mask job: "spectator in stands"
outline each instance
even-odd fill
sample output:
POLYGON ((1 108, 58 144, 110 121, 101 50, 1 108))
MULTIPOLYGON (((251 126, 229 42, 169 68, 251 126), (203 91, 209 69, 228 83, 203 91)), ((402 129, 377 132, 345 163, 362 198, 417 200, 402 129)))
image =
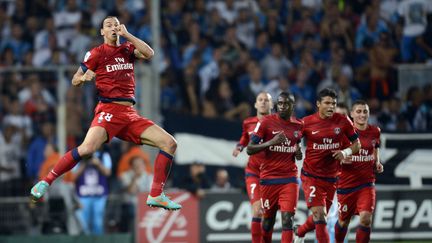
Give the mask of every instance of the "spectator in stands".
POLYGON ((376 97, 381 100, 386 99, 391 96, 397 86, 392 78, 392 72, 394 68, 393 66, 395 62, 398 52, 392 45, 390 38, 390 34, 386 32, 382 32, 380 35, 379 40, 372 48, 369 53, 370 67, 370 97, 376 97))
POLYGON ((54 124, 46 122, 41 125, 41 130, 37 133, 36 137, 32 140, 28 148, 27 153, 26 168, 26 172, 28 179, 32 180, 36 179, 39 173, 40 167, 45 158, 44 153, 44 149, 47 143, 53 143, 55 138, 54 135, 55 134, 54 129, 54 124))
POLYGON ((364 14, 365 15, 365 19, 358 27, 356 34, 355 45, 356 49, 360 52, 364 51, 364 45, 366 40, 371 40, 373 44, 379 42, 379 37, 381 32, 390 32, 386 24, 383 20, 379 19, 379 15, 378 9, 369 8, 364 14))
POLYGON ((20 63, 23 61, 23 57, 25 56, 25 53, 31 49, 31 44, 25 41, 23 37, 23 29, 21 25, 16 22, 12 24, 11 33, 11 35, 6 38, 3 39, 0 43, 0 52, 1 52, 7 48, 9 48, 12 50, 14 58, 20 63))
POLYGON ((344 103, 345 104, 349 107, 357 100, 361 98, 362 96, 358 90, 354 87, 351 85, 351 81, 347 75, 341 74, 337 77, 336 89, 335 87, 338 97, 338 102, 344 103))
POLYGON ((425 106, 422 106, 423 98, 423 94, 421 89, 417 85, 409 88, 406 95, 407 95, 405 107, 403 107, 402 113, 407 120, 410 126, 410 131, 425 131, 427 127, 427 120, 428 112, 425 106))
POLYGON ((229 181, 229 175, 227 170, 222 168, 216 171, 214 183, 210 189, 211 191, 216 192, 226 192, 231 190, 232 188, 232 187, 229 181))
POLYGON ((427 0, 402 0, 399 4, 398 8, 398 12, 400 23, 403 23, 402 39, 400 43, 400 47, 401 57, 403 62, 413 62, 417 60, 422 60, 425 56, 419 47, 416 42, 416 38, 422 35, 425 31, 427 24, 427 14, 432 11, 432 2, 427 0))
POLYGON ((3 119, 3 126, 5 127, 9 125, 13 125, 17 128, 16 132, 20 134, 22 138, 23 145, 26 145, 30 138, 32 137, 33 133, 33 126, 32 121, 29 116, 23 113, 23 111, 22 107, 19 102, 18 99, 12 99, 7 107, 5 107, 7 112, 3 119))
POLYGON ((111 171, 112 163, 110 154, 106 151, 98 151, 91 158, 82 160, 73 170, 77 195, 82 206, 82 208, 76 213, 81 224, 83 232, 86 234, 91 234, 102 235, 104 232, 104 222, 105 208, 109 191, 108 177, 111 175, 111 171))
POLYGON ((122 215, 120 225, 120 230, 123 232, 129 232, 133 230, 133 226, 135 221, 136 209, 138 198, 137 199, 138 194, 145 192, 149 192, 151 188, 151 184, 153 179, 153 175, 147 172, 146 163, 141 156, 136 156, 129 159, 130 169, 122 173, 120 177, 123 191, 124 199, 122 207, 122 215))
MULTIPOLYGON (((0 195, 9 196, 13 196, 15 188, 13 184, 17 182, 17 179, 21 179, 21 161, 20 163, 21 155, 21 137, 17 132, 18 129, 12 125, 6 125, 3 130, 3 134, 0 129, 0 181, 1 185, 0 195)), ((24 188, 20 188, 21 191, 24 188)))
POLYGON ((383 128, 384 131, 388 131, 392 132, 399 131, 408 131, 409 129, 409 125, 407 121, 402 116, 401 111, 401 107, 402 105, 401 100, 397 97, 393 96, 387 101, 383 102, 383 108, 381 112, 378 117, 379 126, 383 128))
POLYGON ((430 12, 427 17, 427 25, 426 29, 422 35, 417 37, 416 40, 416 44, 424 51, 426 55, 429 63, 432 61, 432 15, 430 12))
POLYGON ((123 152, 122 156, 120 157, 119 162, 117 166, 117 171, 116 176, 117 176, 119 180, 122 176, 122 174, 131 169, 131 162, 130 162, 132 158, 137 157, 141 158, 144 162, 144 164, 145 170, 147 174, 153 174, 152 171, 152 166, 150 160, 149 154, 147 152, 143 151, 141 147, 133 144, 133 143, 126 142, 122 141, 121 144, 121 149, 123 152))
POLYGON ((279 77, 288 76, 289 72, 293 67, 292 63, 291 62, 287 57, 283 55, 282 48, 281 44, 277 43, 273 43, 271 49, 272 47, 272 49, 271 53, 266 56, 262 61, 260 65, 263 72, 264 78, 269 79, 273 79, 279 77))
POLYGON ((255 61, 260 62, 272 51, 268 42, 268 36, 267 32, 263 31, 259 31, 257 35, 255 44, 256 45, 251 48, 250 49, 250 55, 255 61))
POLYGON ((190 165, 189 175, 185 175, 185 176, 182 180, 180 187, 188 191, 194 195, 199 199, 203 198, 206 194, 205 190, 210 188, 211 184, 209 179, 205 172, 205 166, 203 163, 199 162, 195 162, 190 165))
MULTIPOLYGON (((230 86, 229 81, 225 79, 220 80, 215 82, 213 88, 211 88, 207 94, 203 104, 203 114, 205 117, 212 118, 221 117, 229 120, 238 119, 244 119, 249 116, 250 110, 249 104, 239 99, 239 97, 234 97, 234 93, 230 86)), ((223 68, 228 68, 228 64, 222 64, 223 68)))

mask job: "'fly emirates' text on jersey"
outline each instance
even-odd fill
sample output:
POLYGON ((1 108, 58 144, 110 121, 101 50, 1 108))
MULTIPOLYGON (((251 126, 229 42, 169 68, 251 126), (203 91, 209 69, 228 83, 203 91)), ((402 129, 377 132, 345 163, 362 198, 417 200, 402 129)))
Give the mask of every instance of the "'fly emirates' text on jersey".
POLYGON ((283 143, 270 146, 264 150, 264 157, 260 169, 260 180, 282 178, 286 178, 297 177, 298 171, 295 161, 295 152, 302 136, 303 126, 303 122, 300 120, 292 117, 287 121, 279 117, 279 114, 273 114, 264 117, 256 126, 253 137, 254 141, 269 141, 281 131, 285 134, 287 140, 283 143))
MULTIPOLYGON (((256 126, 259 121, 258 117, 254 116, 256 117, 250 117, 244 120, 242 126, 242 135, 238 144, 240 146, 243 148, 245 147, 249 144, 250 138, 256 126)), ((250 173, 259 176, 260 161, 262 161, 263 156, 264 152, 262 151, 260 152, 250 156, 249 157, 248 163, 246 167, 246 173, 250 173)))
POLYGON ((135 104, 135 99, 134 95, 135 91, 134 68, 134 62, 135 58, 134 53, 135 48, 133 44, 129 42, 125 42, 119 46, 112 46, 104 44, 94 48, 86 53, 83 63, 80 64, 84 72, 89 69, 96 73, 96 86, 100 101, 104 102, 119 101, 129 101, 135 104))
POLYGON ((375 183, 375 165, 376 159, 374 153, 375 149, 379 147, 380 143, 380 129, 375 126, 369 125, 365 130, 356 130, 359 136, 361 147, 360 151, 356 154, 353 154, 351 160, 353 164, 343 164, 341 167, 341 173, 339 177, 338 184, 338 188, 353 188, 364 184, 371 183, 375 183))
POLYGON ((325 119, 320 118, 319 113, 313 114, 303 118, 304 124, 304 130, 303 135, 306 140, 306 146, 305 159, 303 165, 303 171, 313 176, 329 178, 336 178, 338 171, 338 165, 339 161, 333 158, 332 155, 335 151, 345 149, 344 136, 348 138, 351 141, 356 140, 358 136, 354 128, 352 123, 347 116, 336 113, 334 113, 332 117, 325 119))

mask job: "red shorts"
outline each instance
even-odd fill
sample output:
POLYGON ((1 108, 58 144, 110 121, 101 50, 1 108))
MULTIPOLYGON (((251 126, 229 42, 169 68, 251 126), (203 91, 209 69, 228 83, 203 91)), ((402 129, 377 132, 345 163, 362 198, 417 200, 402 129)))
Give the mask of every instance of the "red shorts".
POLYGON ((246 184, 246 188, 251 205, 260 200, 260 196, 261 196, 260 190, 259 177, 249 175, 246 175, 245 180, 246 184))
POLYGON ((123 140, 132 142, 136 144, 142 144, 140 136, 143 131, 154 124, 152 121, 146 118, 139 116, 135 109, 131 106, 127 106, 119 104, 113 103, 103 103, 99 102, 95 109, 95 114, 92 122, 90 127, 99 126, 105 128, 109 139, 105 142, 109 142, 114 136, 119 138, 123 140))
POLYGON ((283 212, 288 212, 295 213, 296 209, 297 202, 299 197, 299 188, 298 184, 294 183, 287 183, 289 184, 267 185, 261 185, 261 205, 263 209, 263 216, 268 218, 270 217, 274 217, 277 210, 279 209, 283 212))
POLYGON ((375 187, 371 186, 370 187, 366 187, 354 192, 346 194, 337 194, 338 201, 339 213, 339 218, 343 221, 348 221, 353 215, 357 215, 361 212, 365 211, 373 213, 375 207, 376 195, 375 187))
POLYGON ((302 174, 301 176, 302 184, 302 188, 304 192, 305 200, 308 208, 319 206, 324 206, 328 211, 332 204, 336 189, 336 183, 332 182, 329 182, 325 180, 306 176, 302 174))

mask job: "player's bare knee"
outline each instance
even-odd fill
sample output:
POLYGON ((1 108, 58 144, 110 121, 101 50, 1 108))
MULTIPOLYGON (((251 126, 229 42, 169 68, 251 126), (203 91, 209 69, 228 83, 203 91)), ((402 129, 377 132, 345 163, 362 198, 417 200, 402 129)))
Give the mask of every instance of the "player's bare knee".
POLYGON ((168 153, 173 154, 174 154, 177 148, 177 144, 176 140, 170 137, 166 139, 163 142, 162 147, 161 145, 160 149, 168 153))
POLYGON ((325 221, 326 219, 326 215, 325 211, 321 208, 317 208, 313 210, 312 209, 312 213, 314 221, 325 221))
POLYGON ((262 212, 260 208, 253 207, 252 210, 253 217, 257 218, 261 218, 262 216, 262 212))
POLYGON ((367 227, 370 227, 372 221, 371 217, 372 218, 370 214, 364 214, 366 215, 361 215, 360 218, 360 225, 367 227))
POLYGON ((97 146, 93 144, 82 144, 78 147, 78 151, 81 157, 84 158, 91 156, 92 154, 98 150, 98 146, 97 146))
POLYGON ((348 225, 349 221, 346 221, 338 220, 338 223, 340 227, 344 228, 348 227, 348 225))

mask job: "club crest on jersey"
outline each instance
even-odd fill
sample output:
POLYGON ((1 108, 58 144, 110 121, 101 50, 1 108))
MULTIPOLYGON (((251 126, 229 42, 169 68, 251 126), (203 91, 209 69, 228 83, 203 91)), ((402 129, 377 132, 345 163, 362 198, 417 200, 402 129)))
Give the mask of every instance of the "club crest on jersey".
POLYGON ((294 131, 294 137, 298 138, 299 136, 299 131, 294 131))
POLYGON ((335 134, 337 134, 337 136, 340 132, 342 130, 338 127, 334 129, 335 134))
POLYGON ((376 145, 376 140, 374 138, 371 142, 374 148, 376 145))

